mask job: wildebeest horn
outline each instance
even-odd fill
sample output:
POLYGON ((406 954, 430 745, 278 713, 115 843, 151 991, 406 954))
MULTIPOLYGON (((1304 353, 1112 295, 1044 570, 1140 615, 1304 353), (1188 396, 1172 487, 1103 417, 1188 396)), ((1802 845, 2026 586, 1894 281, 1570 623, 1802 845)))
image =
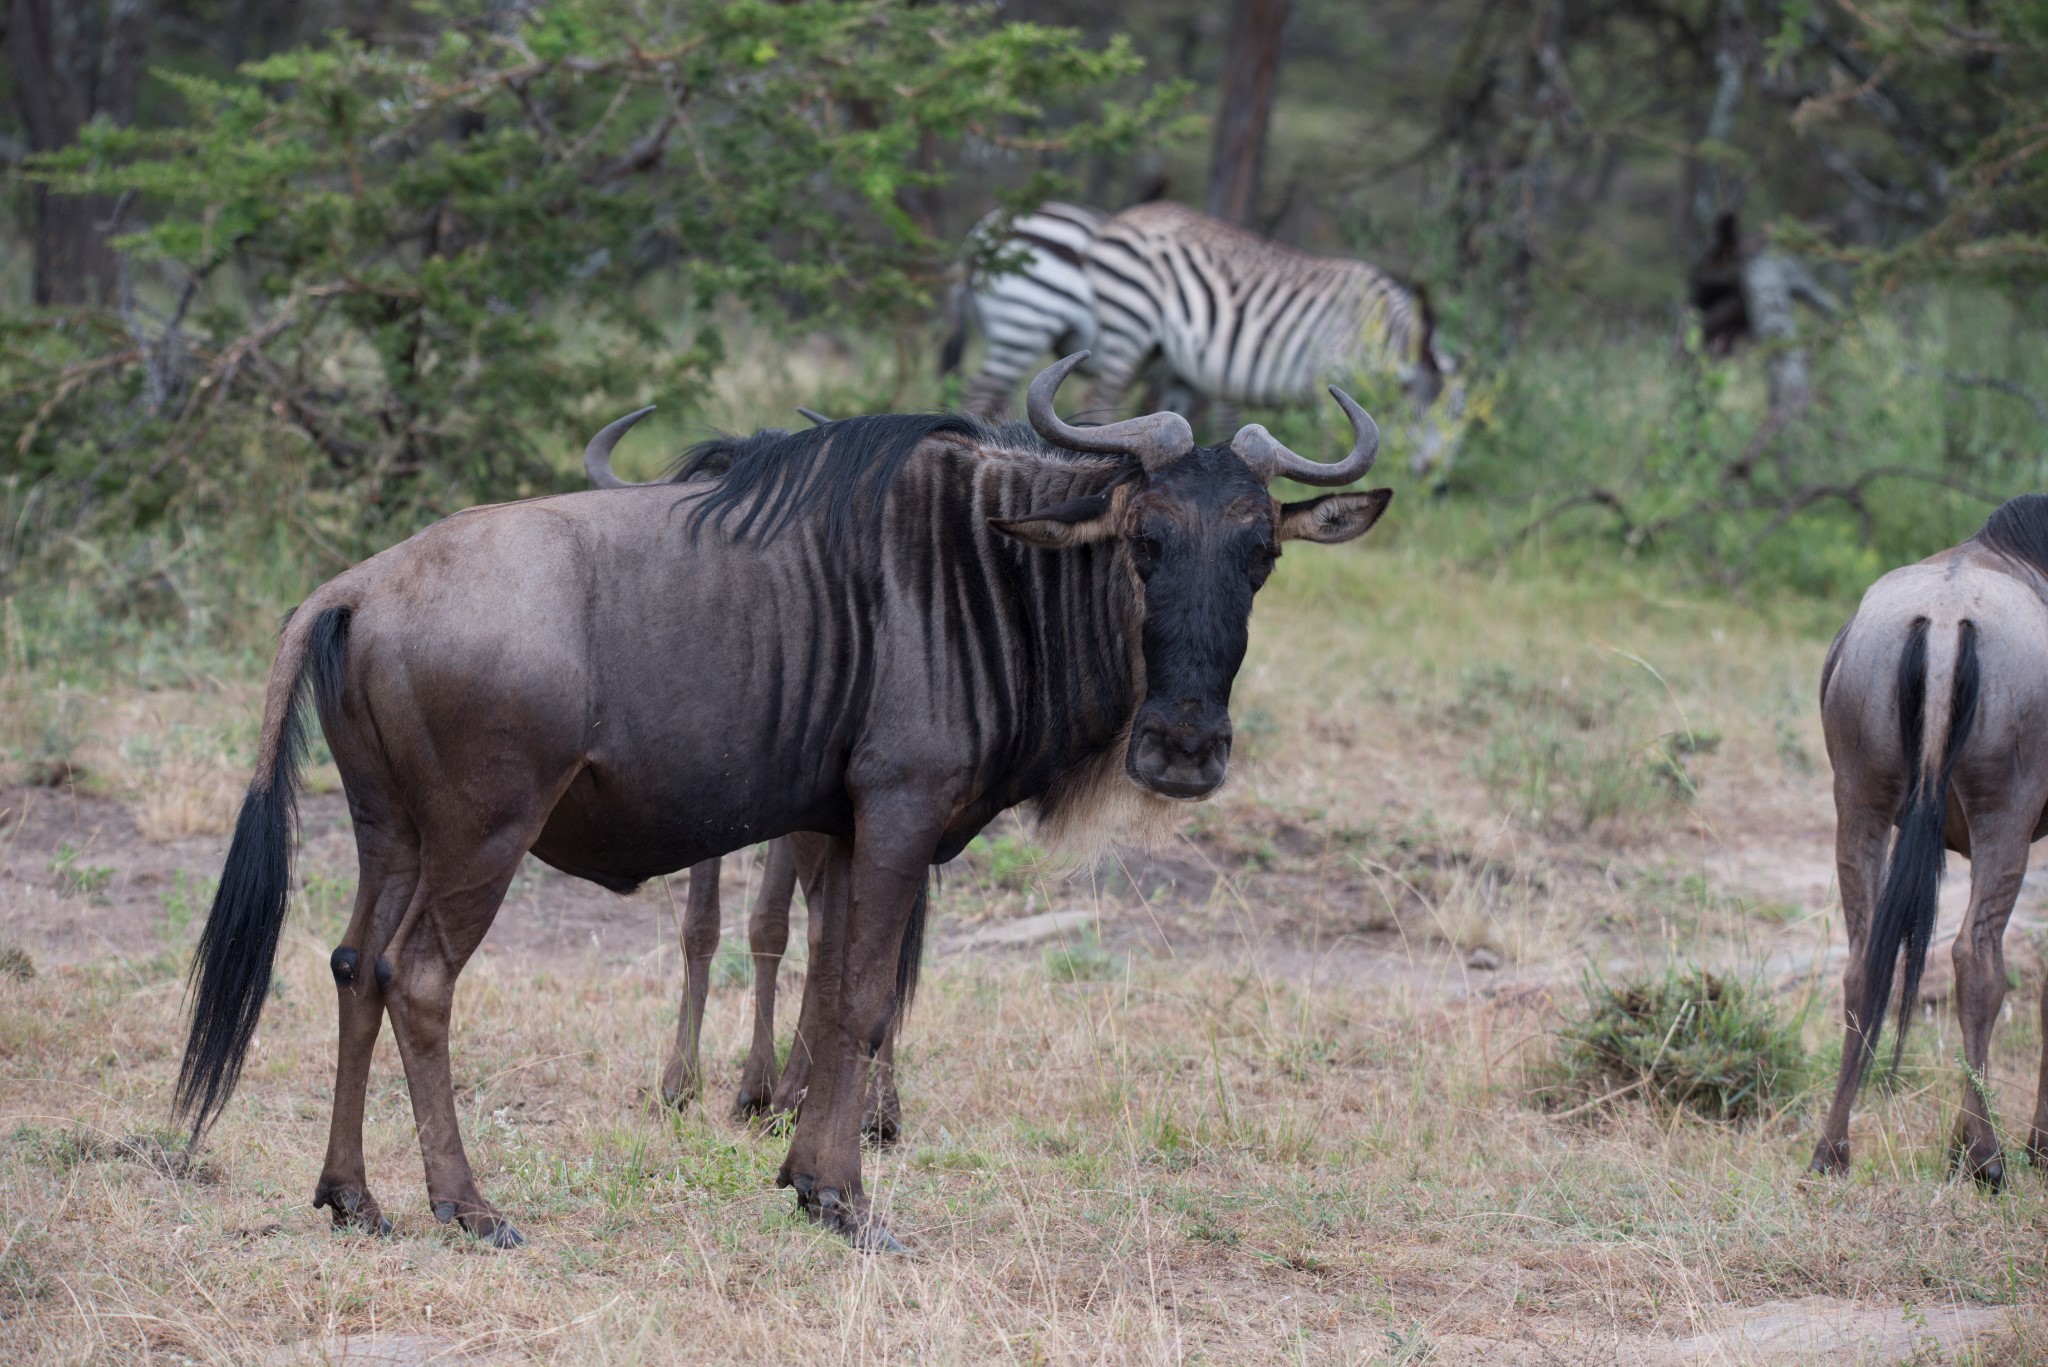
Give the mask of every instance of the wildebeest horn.
POLYGON ((1352 422, 1355 438, 1353 449, 1343 460, 1329 464, 1308 460, 1280 444, 1260 423, 1242 426, 1230 444, 1244 462, 1266 483, 1281 476, 1306 484, 1320 486, 1340 486, 1359 479, 1371 469, 1377 454, 1380 436, 1376 424, 1367 412, 1341 390, 1332 385, 1328 390, 1352 422))
POLYGON ((1077 428, 1063 423, 1055 414, 1053 401, 1057 390, 1068 374, 1091 354, 1085 350, 1066 357, 1043 370, 1033 381, 1027 393, 1027 413, 1031 426, 1042 438, 1072 450, 1135 457, 1149 470, 1155 470, 1188 454, 1195 447, 1192 430, 1184 417, 1168 411, 1095 427, 1077 428))
POLYGON ((796 406, 798 414, 808 420, 816 426, 823 426, 831 424, 835 420, 814 410, 801 406, 796 406))
POLYGON ((589 483, 595 488, 606 489, 643 487, 635 482, 621 479, 612 471, 609 457, 620 438, 639 421, 655 409, 652 405, 613 421, 593 437, 586 447, 584 455, 584 466, 589 483))

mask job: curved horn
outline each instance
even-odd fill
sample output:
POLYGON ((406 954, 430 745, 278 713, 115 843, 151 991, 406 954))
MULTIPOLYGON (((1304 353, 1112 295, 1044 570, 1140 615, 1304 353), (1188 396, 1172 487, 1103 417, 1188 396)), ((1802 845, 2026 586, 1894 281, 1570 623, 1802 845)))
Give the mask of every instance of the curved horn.
POLYGON ((618 477, 611 469, 610 460, 611 453, 622 436, 639 421, 655 409, 652 405, 610 423, 592 438, 584 451, 584 466, 587 479, 594 488, 611 489, 645 486, 618 477))
POLYGON ((797 406, 795 411, 814 425, 822 427, 831 423, 835 420, 814 410, 801 406, 797 406))
POLYGON ((1194 450, 1193 433, 1186 419, 1176 413, 1162 412, 1111 424, 1087 428, 1071 427, 1057 418, 1052 400, 1064 378, 1091 354, 1085 350, 1066 357, 1043 370, 1033 381, 1027 393, 1027 413, 1031 426, 1042 438, 1072 450, 1137 458, 1147 470, 1156 470, 1194 450))
POLYGON ((1353 449, 1345 458, 1331 465, 1309 460, 1281 445, 1261 424, 1250 424, 1240 429, 1230 444, 1239 456, 1266 483, 1281 476, 1306 484, 1317 486, 1339 486, 1358 480, 1371 469, 1379 447, 1379 429, 1368 413, 1341 390, 1332 385, 1329 391, 1351 421, 1355 437, 1353 449))

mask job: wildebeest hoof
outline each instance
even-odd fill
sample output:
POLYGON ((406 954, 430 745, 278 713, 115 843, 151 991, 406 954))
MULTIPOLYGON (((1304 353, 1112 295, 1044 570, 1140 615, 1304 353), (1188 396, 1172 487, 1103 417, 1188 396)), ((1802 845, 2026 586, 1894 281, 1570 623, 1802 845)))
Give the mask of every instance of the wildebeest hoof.
POLYGON ((511 1249, 524 1246, 527 1240, 510 1222, 500 1217, 485 1217, 469 1230, 475 1237, 496 1249, 511 1249))
POLYGON ((2002 1189, 2006 1177, 2002 1154, 1995 1146, 1988 1153, 1980 1154, 1968 1143, 1959 1141, 1951 1145, 1949 1156, 1952 1169, 1969 1175, 1985 1190, 1994 1192, 2002 1189))
POLYGON ((772 1105, 772 1090, 769 1086, 751 1087, 743 1085, 735 1098, 732 1109, 732 1119, 744 1122, 770 1113, 772 1105))
POLYGON ((452 1200, 441 1200, 433 1203, 433 1212, 437 1221, 444 1224, 457 1220, 466 1233, 495 1248, 505 1249, 523 1246, 526 1240, 509 1221, 487 1209, 473 1209, 458 1215, 458 1203, 452 1200))
POLYGON ((375 1200, 367 1192, 352 1186, 329 1186, 323 1183, 316 1191, 313 1203, 314 1209, 327 1208, 331 1211, 332 1226, 337 1233, 366 1233, 382 1237, 391 1235, 393 1228, 391 1222, 383 1216, 375 1200))
POLYGON ((909 1251, 873 1214, 864 1198, 849 1201, 838 1188, 814 1186, 813 1180, 798 1176, 790 1183, 797 1189, 799 1207, 820 1227, 838 1234, 862 1252, 899 1253, 909 1251))
POLYGON ((1834 1142, 1824 1138, 1818 1144, 1807 1170, 1810 1175, 1821 1176, 1845 1176, 1850 1166, 1848 1141, 1834 1142))
POLYGON ((664 1103, 674 1109, 683 1109, 702 1092, 701 1075, 695 1070, 686 1068, 680 1059, 674 1059, 665 1067, 661 1087, 661 1095, 664 1103))

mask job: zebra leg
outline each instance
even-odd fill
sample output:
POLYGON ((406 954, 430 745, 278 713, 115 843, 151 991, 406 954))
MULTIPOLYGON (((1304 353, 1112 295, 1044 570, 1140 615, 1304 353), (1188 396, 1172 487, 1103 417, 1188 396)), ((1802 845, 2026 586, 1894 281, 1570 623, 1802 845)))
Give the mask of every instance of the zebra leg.
POLYGON ((1212 434, 1212 442, 1217 444, 1226 443, 1238 432, 1242 419, 1242 410, 1237 402, 1225 399, 1216 399, 1211 402, 1209 430, 1212 434))

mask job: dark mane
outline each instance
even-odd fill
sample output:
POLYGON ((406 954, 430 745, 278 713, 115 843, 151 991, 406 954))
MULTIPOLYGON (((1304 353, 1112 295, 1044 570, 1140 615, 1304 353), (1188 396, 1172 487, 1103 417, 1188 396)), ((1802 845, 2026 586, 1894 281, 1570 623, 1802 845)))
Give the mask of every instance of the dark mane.
POLYGON ((717 437, 687 451, 672 480, 712 474, 723 464, 715 489, 690 512, 688 527, 694 536, 708 520, 723 526, 730 515, 740 514, 730 533, 737 540, 756 534, 764 542, 773 539, 804 513, 823 507, 828 537, 837 541, 858 514, 879 514, 889 487, 917 445, 934 435, 951 434, 979 441, 990 435, 981 423, 960 414, 928 413, 855 417, 796 432, 769 428, 750 437, 717 437), (864 489, 869 497, 865 508, 857 502, 864 489))
POLYGON ((2011 499, 1994 511, 1974 539, 1988 547, 2025 563, 2048 576, 2048 495, 2028 494, 2011 499))

